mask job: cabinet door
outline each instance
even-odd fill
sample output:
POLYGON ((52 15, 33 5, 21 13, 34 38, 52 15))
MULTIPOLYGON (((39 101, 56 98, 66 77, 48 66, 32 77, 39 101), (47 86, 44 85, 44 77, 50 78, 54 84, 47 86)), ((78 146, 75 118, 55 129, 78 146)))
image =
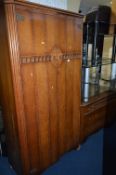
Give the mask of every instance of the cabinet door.
POLYGON ((102 107, 94 111, 94 123, 93 121, 94 125, 94 131, 95 131, 103 127, 104 127, 106 118, 106 108, 108 107, 105 106, 103 107, 102 107))
POLYGON ((83 141, 86 137, 92 133, 92 129, 91 128, 93 124, 93 122, 91 125, 92 118, 94 117, 93 114, 93 105, 90 104, 90 105, 81 106, 81 127, 80 138, 80 142, 84 142, 83 141))
POLYGON ((96 130, 101 128, 104 127, 106 119, 107 111, 108 104, 107 99, 108 98, 104 99, 104 98, 100 100, 99 100, 94 103, 94 110, 95 118, 94 116, 95 119, 93 120, 97 121, 95 123, 95 128, 94 129, 96 130))
POLYGON ((49 166, 52 163, 57 160, 60 155, 74 147, 78 146, 79 141, 80 121, 80 83, 81 61, 81 48, 80 44, 81 40, 81 30, 80 26, 81 22, 78 18, 71 16, 54 12, 52 14, 46 7, 44 10, 40 9, 35 9, 28 7, 22 7, 16 6, 17 16, 17 22, 19 41, 20 55, 21 67, 22 89, 23 96, 24 100, 25 118, 26 128, 26 135, 28 146, 29 158, 28 156, 29 166, 29 172, 37 171, 42 170, 49 166))
POLYGON ((91 103, 86 105, 82 107, 81 108, 81 141, 82 141, 88 136, 96 131, 101 128, 104 127, 107 113, 107 100, 105 99, 101 99, 103 100, 94 101, 91 105, 91 103))

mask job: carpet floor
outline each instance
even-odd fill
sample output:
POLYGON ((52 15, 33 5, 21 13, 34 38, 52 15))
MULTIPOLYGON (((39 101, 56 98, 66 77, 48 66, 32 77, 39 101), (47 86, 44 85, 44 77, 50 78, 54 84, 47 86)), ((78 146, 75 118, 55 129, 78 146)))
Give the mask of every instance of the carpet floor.
MULTIPOLYGON (((102 129, 89 137, 87 139, 81 146, 79 150, 72 150, 71 152, 67 153, 59 159, 59 161, 52 166, 47 169, 42 175, 115 175, 116 173, 116 124, 108 128, 102 129)), ((0 157, 0 175, 16 175, 16 174, 11 168, 6 157, 0 157)))

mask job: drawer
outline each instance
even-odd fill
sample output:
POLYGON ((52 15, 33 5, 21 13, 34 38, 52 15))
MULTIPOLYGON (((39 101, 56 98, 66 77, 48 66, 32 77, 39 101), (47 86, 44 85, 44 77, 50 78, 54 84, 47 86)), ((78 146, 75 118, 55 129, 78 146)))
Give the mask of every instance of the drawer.
POLYGON ((90 136, 88 135, 92 134, 103 127, 104 123, 102 121, 98 121, 95 123, 96 124, 86 128, 85 133, 85 137, 90 136))
POLYGON ((97 122, 101 121, 105 121, 105 117, 104 113, 99 114, 101 113, 97 114, 94 114, 88 117, 88 119, 86 119, 87 123, 86 121, 86 126, 87 124, 89 128, 91 125, 95 125, 97 122))
POLYGON ((106 112, 104 108, 106 107, 101 107, 103 108, 99 108, 99 109, 90 111, 91 112, 87 114, 87 112, 85 115, 81 116, 83 119, 82 121, 84 122, 80 124, 84 125, 82 127, 82 129, 84 131, 80 131, 84 134, 82 136, 82 140, 83 140, 88 136, 96 131, 101 128, 104 127, 105 121, 106 112))
POLYGON ((107 99, 104 99, 100 100, 94 103, 93 107, 95 111, 96 110, 102 108, 103 108, 103 107, 108 105, 108 100, 107 99))
POLYGON ((89 126, 92 122, 93 122, 95 117, 94 118, 94 113, 92 112, 91 114, 84 116, 84 125, 88 126, 87 125, 89 126))
POLYGON ((81 112, 83 116, 88 115, 92 113, 94 109, 94 106, 92 105, 89 105, 81 107, 81 112))
POLYGON ((92 134, 98 130, 98 129, 103 128, 106 124, 110 123, 115 120, 116 120, 116 97, 115 95, 110 97, 111 96, 104 97, 100 99, 95 99, 95 101, 85 105, 81 106, 81 135, 82 141, 88 136, 91 134, 92 134))
POLYGON ((104 120, 97 120, 93 125, 93 123, 90 125, 85 127, 85 137, 90 136, 88 135, 92 134, 97 131, 97 130, 102 128, 103 126, 104 128, 104 120))
POLYGON ((83 122, 87 125, 94 125, 97 121, 101 120, 105 120, 106 114, 107 114, 106 111, 106 106, 102 107, 101 107, 95 110, 94 110, 89 114, 84 116, 84 117, 85 122, 83 122))

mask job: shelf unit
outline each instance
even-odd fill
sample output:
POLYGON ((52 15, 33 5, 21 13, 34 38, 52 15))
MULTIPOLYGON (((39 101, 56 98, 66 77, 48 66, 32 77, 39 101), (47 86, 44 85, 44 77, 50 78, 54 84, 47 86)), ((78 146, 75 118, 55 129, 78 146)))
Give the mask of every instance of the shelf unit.
POLYGON ((81 115, 81 124, 80 139, 80 143, 84 141, 89 135, 94 133, 95 132, 99 129, 104 127, 108 125, 116 120, 116 115, 115 117, 116 110, 115 105, 116 107, 116 24, 109 24, 109 22, 107 22, 106 17, 104 17, 105 21, 103 21, 100 19, 104 16, 100 14, 102 13, 97 14, 97 11, 96 14, 94 12, 92 18, 88 18, 88 22, 86 19, 86 23, 84 23, 83 46, 82 74, 81 103, 80 111, 81 115), (98 15, 99 17, 97 21, 97 19, 98 15), (99 15, 101 15, 101 18, 100 17, 99 15), (97 17, 94 16, 96 15, 97 17), (109 51, 108 53, 106 52, 109 51))
MULTIPOLYGON (((89 61, 90 63, 90 58, 91 60, 91 65, 93 66, 97 66, 97 62, 98 64, 102 62, 103 58, 102 51, 103 53, 103 46, 102 48, 99 52, 99 48, 100 49, 98 45, 100 44, 99 41, 100 40, 102 40, 102 46, 103 44, 104 38, 107 37, 113 37, 112 50, 112 58, 109 59, 111 59, 112 63, 115 62, 116 62, 115 53, 116 55, 116 24, 112 24, 106 23, 102 21, 94 21, 96 22, 86 23, 84 24, 85 32, 86 37, 84 37, 85 39, 84 38, 83 49, 84 47, 83 52, 83 63, 87 62, 89 61), (111 27, 112 28, 113 26, 113 33, 107 33, 109 32, 108 29, 106 29, 108 30, 103 32, 105 33, 100 33, 99 30, 100 27, 99 27, 101 24, 106 25, 111 27), (88 53, 89 51, 89 45, 92 44, 91 50, 92 54, 91 52, 91 58, 89 56, 90 53, 88 53), (93 34, 89 32, 93 31, 93 26, 95 29, 93 34)), ((108 58, 105 58, 106 60, 110 58, 108 58)), ((106 28, 108 28, 107 26, 106 28)))
POLYGON ((99 80, 102 79, 102 75, 103 71, 102 69, 104 69, 107 67, 109 67, 110 75, 107 76, 110 77, 105 79, 114 80, 116 77, 116 36, 116 24, 110 24, 106 22, 102 21, 95 21, 93 22, 89 22, 84 24, 84 36, 83 42, 84 40, 83 47, 83 52, 82 71, 83 72, 82 75, 83 75, 82 82, 87 83, 91 83, 90 76, 91 78, 93 74, 96 74, 96 81, 94 82, 96 85, 96 82, 99 83, 99 80), (112 42, 109 49, 109 54, 108 56, 104 55, 105 40, 108 38, 106 37, 110 38, 111 41, 109 42, 112 42), (112 34, 110 31, 109 33, 109 28, 113 29, 112 34), (100 29, 102 28, 100 27, 105 27, 105 29, 100 29), (100 31, 102 30, 102 32, 100 31))

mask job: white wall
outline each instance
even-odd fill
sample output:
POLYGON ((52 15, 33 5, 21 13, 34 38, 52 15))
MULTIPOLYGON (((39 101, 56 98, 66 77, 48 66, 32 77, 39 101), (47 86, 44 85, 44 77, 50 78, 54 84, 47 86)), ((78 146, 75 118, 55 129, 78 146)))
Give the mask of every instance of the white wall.
POLYGON ((27 1, 38 3, 49 6, 63 9, 75 12, 78 12, 79 11, 80 3, 81 0, 29 0, 27 1))
POLYGON ((63 9, 67 9, 67 0, 29 0, 27 1, 38 3, 49 6, 63 9))
POLYGON ((67 9, 70 11, 77 12, 78 13, 79 12, 80 4, 81 0, 67 0, 67 9))

